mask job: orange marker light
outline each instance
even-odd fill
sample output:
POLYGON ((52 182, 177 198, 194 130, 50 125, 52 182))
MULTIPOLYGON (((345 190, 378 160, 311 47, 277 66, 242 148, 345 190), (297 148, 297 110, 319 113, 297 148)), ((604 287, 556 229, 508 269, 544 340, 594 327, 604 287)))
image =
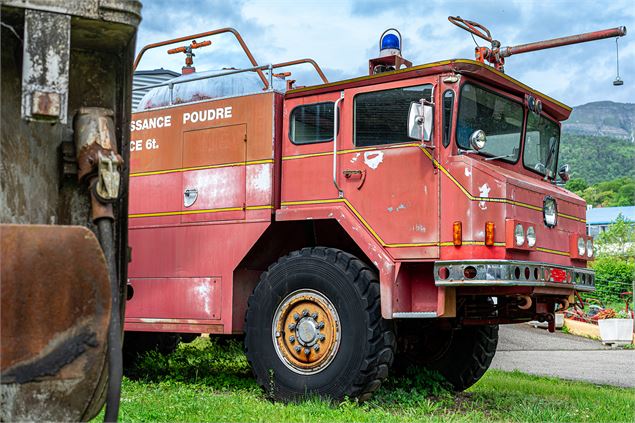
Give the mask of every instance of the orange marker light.
POLYGON ((461 246, 462 244, 462 223, 459 221, 455 221, 453 224, 453 242, 454 246, 461 246))
POLYGON ((495 226, 494 222, 488 221, 487 221, 485 225, 485 245, 488 246, 493 246, 494 244, 494 238, 495 226))

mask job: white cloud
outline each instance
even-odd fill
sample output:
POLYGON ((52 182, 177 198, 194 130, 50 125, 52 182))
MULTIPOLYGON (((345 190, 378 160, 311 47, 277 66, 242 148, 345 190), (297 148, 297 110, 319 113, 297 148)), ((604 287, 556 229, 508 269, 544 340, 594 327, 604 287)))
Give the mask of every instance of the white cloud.
MULTIPOLYGON (((531 1, 496 2, 492 1, 409 1, 393 2, 361 0, 308 2, 298 1, 264 1, 232 2, 209 0, 205 1, 149 1, 144 4, 144 19, 139 31, 138 48, 147 43, 232 25, 241 32, 257 60, 262 64, 306 57, 314 57, 332 80, 358 76, 366 72, 368 59, 377 55, 378 36, 388 27, 396 27, 404 35, 404 56, 417 64, 458 57, 473 57, 474 43, 468 34, 447 22, 447 15, 459 15, 484 23, 505 46, 624 25, 635 30, 635 8, 630 0, 620 0, 609 3, 563 0, 551 2, 531 1)), ((610 84, 615 76, 615 41, 607 40, 514 56, 507 59, 506 70, 508 74, 541 91, 568 104, 576 105, 591 101, 608 100, 627 102, 635 102, 635 42, 630 35, 620 39, 620 73, 625 83, 621 88, 610 84)), ((227 66, 243 67, 249 65, 231 36, 212 37, 213 45, 197 51, 195 62, 200 69, 227 66)), ((183 57, 167 56, 163 48, 147 54, 140 68, 146 69, 162 67, 177 70, 182 66, 183 57)), ((294 77, 305 77, 312 74, 309 68, 294 70, 294 77)), ((318 79, 312 78, 308 83, 316 83, 318 79)))

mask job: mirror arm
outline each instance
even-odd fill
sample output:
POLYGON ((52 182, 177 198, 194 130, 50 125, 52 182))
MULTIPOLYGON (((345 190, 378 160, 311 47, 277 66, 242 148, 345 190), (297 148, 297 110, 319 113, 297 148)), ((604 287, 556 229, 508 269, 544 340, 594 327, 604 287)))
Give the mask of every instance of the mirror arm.
POLYGON ((344 194, 337 181, 337 144, 338 124, 339 126, 338 117, 339 117, 338 110, 339 103, 344 99, 344 91, 342 91, 339 98, 335 101, 334 108, 334 123, 333 146, 333 181, 334 185, 338 192, 338 198, 343 198, 344 194))

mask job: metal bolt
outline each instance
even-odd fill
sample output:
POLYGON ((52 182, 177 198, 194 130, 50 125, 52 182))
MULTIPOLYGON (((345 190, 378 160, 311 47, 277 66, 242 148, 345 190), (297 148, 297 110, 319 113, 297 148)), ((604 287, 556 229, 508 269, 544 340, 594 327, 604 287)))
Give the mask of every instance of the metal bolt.
POLYGON ((293 343, 295 342, 295 338, 294 336, 290 336, 289 338, 289 342, 293 343))
POLYGON ((277 332, 276 330, 275 335, 278 339, 281 335, 282 334, 278 331, 277 332))
POLYGON ((321 334, 318 337, 318 339, 322 342, 324 342, 325 339, 325 335, 321 334))
POLYGON ((319 322, 317 326, 318 329, 320 329, 324 328, 325 325, 324 322, 319 322))
POLYGON ((314 348, 315 352, 318 352, 320 348, 321 347, 317 344, 315 344, 313 348, 314 348))
POLYGON ((315 312, 311 314, 311 317, 315 320, 317 320, 318 316, 318 314, 319 313, 315 312))
POLYGON ((301 351, 301 347, 299 345, 294 347, 295 351, 299 353, 301 351))
POLYGON ((296 321, 298 321, 300 319, 300 315, 298 313, 294 313, 294 315, 293 316, 296 321))
POLYGON ((309 311, 306 309, 305 308, 302 312, 302 316, 306 317, 307 316, 309 315, 309 311))
POLYGON ((306 356, 310 355, 311 352, 309 348, 305 348, 304 352, 306 356))
POLYGON ((291 325, 290 323, 288 327, 290 331, 291 329, 292 331, 296 329, 296 325, 294 323, 291 323, 291 325))

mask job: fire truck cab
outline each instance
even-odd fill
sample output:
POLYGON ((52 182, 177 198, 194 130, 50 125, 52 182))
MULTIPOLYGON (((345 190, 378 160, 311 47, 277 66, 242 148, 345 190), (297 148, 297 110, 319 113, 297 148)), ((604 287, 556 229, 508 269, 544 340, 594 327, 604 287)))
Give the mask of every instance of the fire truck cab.
POLYGON ((131 122, 130 243, 132 249, 126 317, 127 340, 148 333, 245 334, 246 353, 258 381, 276 399, 293 399, 308 394, 366 399, 377 389, 394 362, 396 371, 412 364, 439 370, 458 391, 468 388, 483 375, 495 354, 499 325, 539 319, 553 325, 555 308, 568 306, 577 290, 593 290, 594 274, 585 265, 593 256, 592 240, 585 235, 585 201, 554 183, 558 173, 566 177, 566 167, 558 168, 560 122, 568 118, 571 108, 478 61, 461 59, 411 66, 389 41, 378 58, 369 62, 369 76, 296 88, 273 70, 291 63, 216 72, 189 73, 157 86, 145 96, 131 122))

